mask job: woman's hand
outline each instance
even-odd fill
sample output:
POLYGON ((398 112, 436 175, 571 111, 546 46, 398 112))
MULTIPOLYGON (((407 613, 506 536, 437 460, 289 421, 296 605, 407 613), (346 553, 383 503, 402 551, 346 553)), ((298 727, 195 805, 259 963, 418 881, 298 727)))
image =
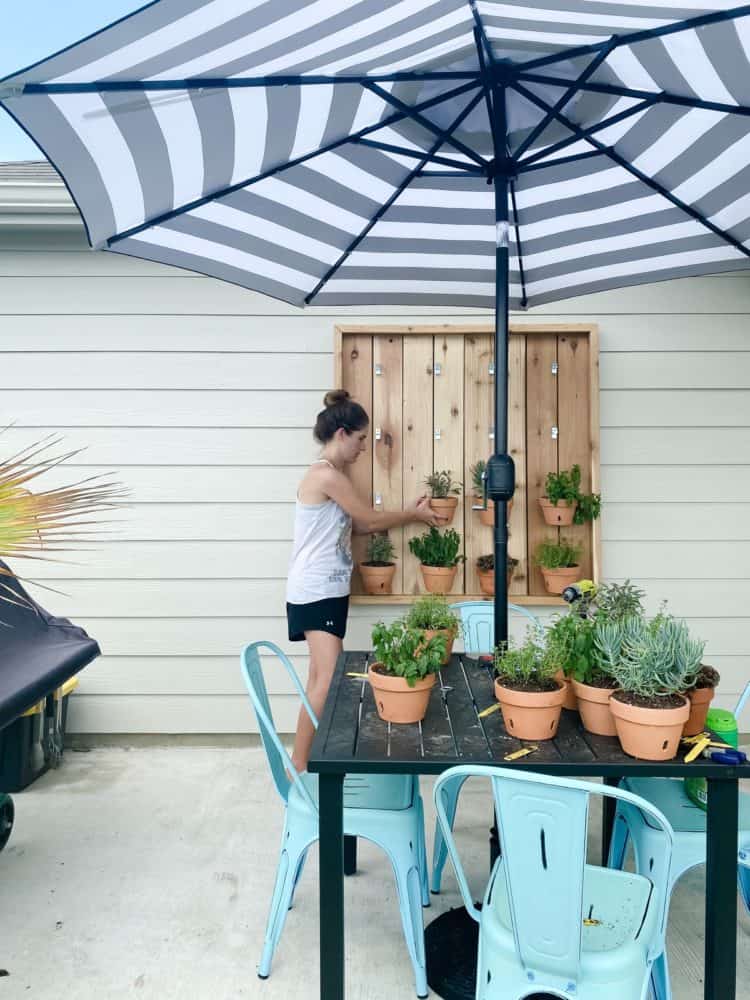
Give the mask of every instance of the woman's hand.
POLYGON ((405 510, 412 513, 415 521, 421 522, 434 527, 439 527, 445 524, 448 520, 448 518, 436 512, 431 508, 428 496, 421 496, 405 510))

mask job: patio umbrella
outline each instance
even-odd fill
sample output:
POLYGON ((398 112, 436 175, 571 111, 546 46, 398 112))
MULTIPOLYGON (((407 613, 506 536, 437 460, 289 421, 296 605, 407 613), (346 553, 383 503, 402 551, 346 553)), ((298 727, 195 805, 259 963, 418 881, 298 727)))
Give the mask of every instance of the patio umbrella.
POLYGON ((55 164, 80 209, 92 247, 200 271, 298 305, 463 305, 495 308, 495 453, 488 462, 488 495, 502 507, 495 521, 495 640, 507 639, 506 504, 514 489, 514 466, 507 452, 508 310, 625 285, 749 267, 750 241, 750 8, 681 0, 522 0, 252 0, 157 0, 90 37, 0 82, 0 102, 55 164))

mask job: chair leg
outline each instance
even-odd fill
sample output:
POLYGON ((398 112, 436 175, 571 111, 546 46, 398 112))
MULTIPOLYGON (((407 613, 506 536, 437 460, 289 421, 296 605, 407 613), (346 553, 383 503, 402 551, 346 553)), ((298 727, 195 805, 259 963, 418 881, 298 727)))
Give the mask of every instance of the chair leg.
POLYGON ((671 1000, 671 990, 669 977, 667 953, 666 950, 654 961, 651 974, 651 984, 654 1000, 671 1000))
POLYGON ((284 926, 287 913, 290 908, 296 882, 296 876, 300 873, 307 847, 300 849, 290 843, 285 829, 283 844, 277 872, 276 880, 272 897, 261 959, 258 968, 258 977, 264 979, 270 975, 273 956, 284 926))
POLYGON ((424 807, 421 795, 417 794, 416 800, 419 829, 419 857, 420 879, 422 899, 422 907, 430 907, 429 876, 425 836, 424 807))
POLYGON ((417 865, 405 853, 397 858, 392 858, 399 899, 399 905, 405 940, 414 971, 416 992, 418 997, 423 998, 428 996, 424 942, 424 933, 422 913, 422 894, 421 877, 417 865))
POLYGON ((294 902, 294 898, 298 884, 300 880, 307 857, 307 849, 300 856, 297 866, 289 905, 289 909, 292 909, 294 902))
MULTIPOLYGON (((447 848, 439 825, 436 821, 433 855, 433 864, 430 889, 433 894, 439 894, 441 890, 442 873, 447 859, 447 848)), ((446 813, 452 830, 454 824, 458 798, 463 782, 448 782, 444 788, 444 793, 449 797, 446 803, 446 813)))
POLYGON ((629 830, 627 822, 619 811, 616 814, 612 830, 607 867, 614 869, 623 869, 629 838, 629 830))
MULTIPOLYGON (((738 884, 740 892, 746 910, 750 915, 750 868, 747 861, 738 865, 738 884)), ((744 851, 740 853, 747 858, 748 852, 744 851)))

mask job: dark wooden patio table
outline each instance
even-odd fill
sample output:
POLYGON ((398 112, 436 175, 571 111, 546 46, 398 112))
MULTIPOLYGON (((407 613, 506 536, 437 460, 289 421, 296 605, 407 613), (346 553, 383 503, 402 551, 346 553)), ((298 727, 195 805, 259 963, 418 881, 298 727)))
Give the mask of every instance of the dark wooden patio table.
MULTIPOLYGON (((750 764, 728 767, 703 758, 685 765, 682 751, 676 760, 658 763, 637 760, 624 754, 615 738, 597 737, 582 730, 577 714, 564 711, 556 739, 540 743, 533 754, 508 764, 505 755, 525 745, 506 733, 499 710, 481 719, 479 713, 494 702, 492 678, 487 667, 462 654, 454 655, 433 689, 426 716, 422 724, 390 726, 378 718, 369 682, 357 674, 365 674, 370 654, 363 652, 344 652, 339 659, 309 761, 309 771, 319 774, 320 840, 320 1000, 344 1000, 344 892, 343 781, 346 773, 397 773, 436 774, 461 763, 497 765, 561 776, 597 776, 612 784, 627 776, 702 776, 708 779, 705 963, 704 1000, 733 1000, 736 996, 736 967, 738 778, 750 778, 750 764)), ((613 815, 613 803, 607 802, 602 849, 606 852, 613 815)))

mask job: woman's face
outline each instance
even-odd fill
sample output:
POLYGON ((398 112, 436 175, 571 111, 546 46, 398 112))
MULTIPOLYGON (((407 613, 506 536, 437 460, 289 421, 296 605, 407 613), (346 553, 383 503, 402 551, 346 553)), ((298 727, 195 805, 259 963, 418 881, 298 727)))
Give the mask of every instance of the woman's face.
POLYGON ((354 463, 362 452, 363 453, 367 447, 367 440, 369 432, 369 425, 361 429, 350 433, 343 431, 342 444, 344 461, 348 464, 354 463))

